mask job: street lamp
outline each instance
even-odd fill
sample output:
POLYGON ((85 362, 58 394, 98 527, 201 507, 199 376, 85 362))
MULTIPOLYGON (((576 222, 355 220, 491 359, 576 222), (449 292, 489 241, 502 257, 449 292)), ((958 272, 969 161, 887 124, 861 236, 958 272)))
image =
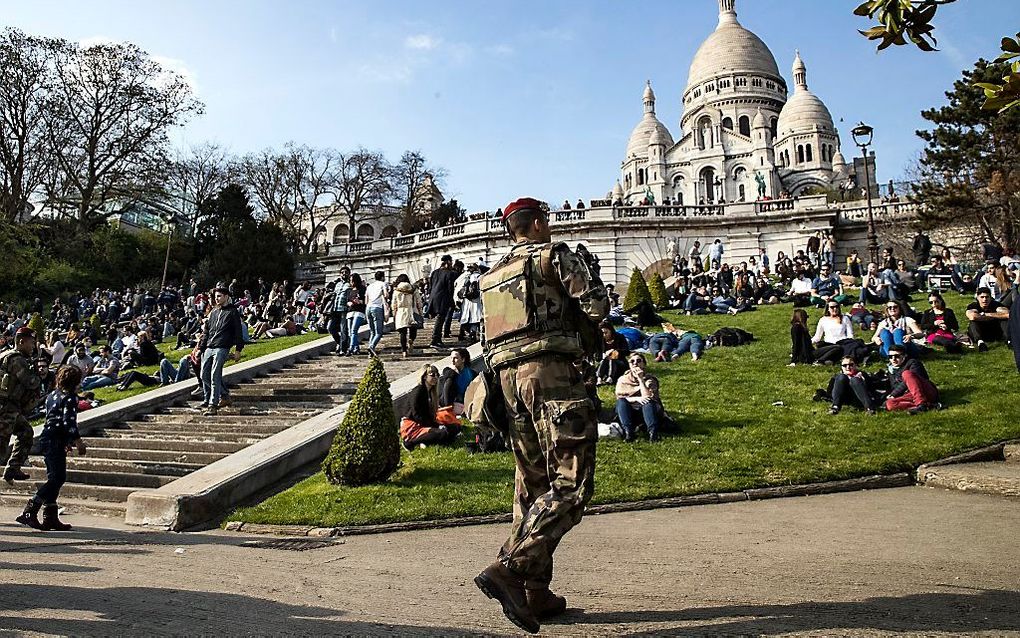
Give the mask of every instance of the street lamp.
POLYGON ((174 216, 167 212, 162 218, 167 224, 168 229, 167 234, 167 244, 165 256, 164 266, 161 284, 161 290, 165 287, 168 273, 168 269, 171 246, 174 228, 173 219, 174 221, 174 216))
POLYGON ((861 121, 851 132, 855 144, 861 148, 864 161, 864 183, 866 191, 868 218, 868 230, 867 239, 870 262, 878 264, 878 242, 872 207, 867 147, 872 143, 874 129, 861 121))

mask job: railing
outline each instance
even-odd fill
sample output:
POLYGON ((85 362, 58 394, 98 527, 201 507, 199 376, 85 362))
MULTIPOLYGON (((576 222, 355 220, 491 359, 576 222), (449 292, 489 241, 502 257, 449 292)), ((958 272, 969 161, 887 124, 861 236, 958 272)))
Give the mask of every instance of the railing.
MULTIPOLYGON (((661 220, 673 220, 723 217, 742 218, 765 214, 786 214, 791 212, 816 210, 827 205, 824 195, 793 199, 771 200, 722 204, 686 205, 613 206, 606 200, 591 200, 592 208, 551 211, 549 220, 553 225, 582 223, 593 224, 653 218, 661 220)), ((500 218, 485 216, 456 224, 396 237, 334 245, 329 251, 330 255, 338 256, 381 252, 391 250, 402 250, 452 237, 471 236, 502 235, 505 229, 500 218)), ((876 216, 904 216, 916 214, 918 205, 914 203, 876 203, 874 207, 876 216)), ((855 223, 866 219, 866 207, 854 206, 839 209, 839 223, 855 223)))

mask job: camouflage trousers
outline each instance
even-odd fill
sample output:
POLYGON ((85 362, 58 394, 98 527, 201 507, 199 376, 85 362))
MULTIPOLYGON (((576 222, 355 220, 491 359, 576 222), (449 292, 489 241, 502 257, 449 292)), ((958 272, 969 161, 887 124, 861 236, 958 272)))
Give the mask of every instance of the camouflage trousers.
POLYGON ((18 412, 0 411, 0 468, 8 464, 9 457, 9 467, 19 469, 23 466, 29 455, 33 440, 33 431, 27 419, 18 412), (16 437, 12 450, 9 443, 12 434, 16 437))
POLYGON ((552 576, 553 554, 561 538, 580 521, 594 490, 595 449, 597 438, 596 414, 579 374, 568 357, 560 355, 545 355, 499 370, 499 383, 505 399, 512 447, 516 461, 515 494, 511 534, 499 552, 499 561, 526 579, 527 587, 536 589, 548 586, 552 576))

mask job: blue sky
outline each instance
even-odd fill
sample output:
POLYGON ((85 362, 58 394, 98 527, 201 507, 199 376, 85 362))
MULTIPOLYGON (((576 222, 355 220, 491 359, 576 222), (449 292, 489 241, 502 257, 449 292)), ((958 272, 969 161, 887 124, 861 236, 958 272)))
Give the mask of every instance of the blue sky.
MULTIPOLYGON (((656 89, 658 116, 677 138, 681 96, 693 54, 718 21, 717 0, 644 0, 640 2, 553 0, 409 2, 241 1, 0 0, 2 26, 12 25, 35 34, 85 40, 99 38, 131 41, 189 76, 207 110, 176 137, 183 143, 217 141, 237 153, 294 142, 349 149, 359 146, 381 151, 395 161, 404 149, 418 149, 449 172, 444 191, 470 210, 494 209, 525 193, 552 201, 603 196, 614 184, 630 131, 642 116, 641 95, 646 78, 656 89)), ((794 50, 799 48, 807 66, 809 86, 828 106, 839 128, 845 154, 855 153, 848 129, 860 119, 874 126, 880 179, 900 179, 922 147, 913 132, 923 125, 919 110, 944 102, 943 93, 977 57, 994 58, 1000 38, 1020 28, 1020 2, 1009 0, 963 0, 939 9, 936 33, 941 51, 929 55, 904 46, 880 53, 856 31, 868 25, 851 14, 857 0, 737 0, 739 21, 766 41, 790 85, 794 50)))

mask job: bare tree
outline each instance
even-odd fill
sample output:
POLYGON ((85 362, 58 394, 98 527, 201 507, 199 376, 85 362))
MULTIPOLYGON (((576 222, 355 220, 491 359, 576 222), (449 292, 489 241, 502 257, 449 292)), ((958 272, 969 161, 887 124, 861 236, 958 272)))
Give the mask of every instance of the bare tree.
POLYGON ((193 236, 201 222, 200 205, 209 198, 217 194, 233 180, 236 173, 233 159, 224 148, 214 143, 203 143, 184 149, 178 149, 174 160, 170 165, 165 177, 167 192, 171 199, 176 201, 175 206, 189 221, 190 231, 193 236))
POLYGON ((168 131, 203 111, 203 105, 192 96, 191 88, 181 75, 166 69, 133 44, 99 44, 85 48, 66 42, 55 48, 54 81, 45 112, 47 137, 59 174, 47 198, 53 206, 68 209, 82 225, 90 226, 139 202, 166 198, 162 180, 168 162, 168 131))
POLYGON ((393 167, 393 181, 395 196, 398 200, 402 216, 402 231, 407 232, 415 232, 420 229, 422 212, 425 208, 430 195, 428 187, 430 178, 433 185, 438 186, 446 175, 446 171, 439 167, 430 166, 421 151, 404 151, 399 163, 393 167))
POLYGON ((43 96, 48 92, 52 77, 50 61, 51 41, 27 35, 17 29, 9 28, 0 33, 0 218, 9 222, 19 219, 29 207, 29 200, 42 183, 47 160, 43 96))
POLYGON ((293 207, 293 198, 288 181, 288 169, 286 157, 272 149, 267 149, 245 155, 238 163, 239 177, 248 191, 252 202, 259 216, 276 224, 293 243, 300 234, 298 228, 299 220, 293 207))
POLYGON ((335 150, 296 145, 289 143, 285 148, 287 185, 292 198, 291 207, 298 221, 300 248, 303 253, 310 253, 326 230, 328 224, 342 215, 342 211, 335 205, 337 188, 337 171, 340 164, 340 154, 335 150))
POLYGON ((348 229, 348 241, 354 241, 357 224, 366 220, 382 217, 385 213, 383 205, 393 193, 392 168, 381 153, 360 148, 350 153, 338 153, 337 158, 336 183, 336 206, 341 214, 346 218, 348 229))

